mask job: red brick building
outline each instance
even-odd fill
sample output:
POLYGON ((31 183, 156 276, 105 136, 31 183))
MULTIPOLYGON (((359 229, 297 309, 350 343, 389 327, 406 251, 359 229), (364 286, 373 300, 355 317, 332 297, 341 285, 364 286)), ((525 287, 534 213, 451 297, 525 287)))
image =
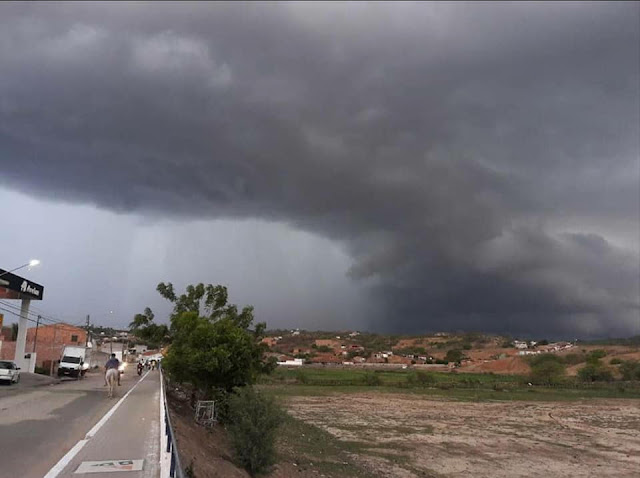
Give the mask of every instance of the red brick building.
MULTIPOLYGON (((66 324, 54 324, 50 325, 42 325, 38 327, 37 336, 37 343, 41 342, 47 344, 82 345, 86 344, 87 333, 84 329, 66 324)), ((36 328, 32 327, 27 330, 27 342, 33 342, 36 334, 36 328)))
MULTIPOLYGON (((85 346, 87 335, 86 331, 78 327, 66 324, 54 324, 52 325, 42 325, 38 327, 36 348, 37 360, 36 366, 46 366, 49 361, 56 361, 60 359, 63 348, 68 345, 72 345, 85 346)), ((0 343, 0 359, 5 360, 14 360, 16 341, 5 341, 0 343)), ((27 338, 26 342, 25 353, 32 353, 34 350, 34 341, 36 328, 32 327, 27 330, 27 338)))

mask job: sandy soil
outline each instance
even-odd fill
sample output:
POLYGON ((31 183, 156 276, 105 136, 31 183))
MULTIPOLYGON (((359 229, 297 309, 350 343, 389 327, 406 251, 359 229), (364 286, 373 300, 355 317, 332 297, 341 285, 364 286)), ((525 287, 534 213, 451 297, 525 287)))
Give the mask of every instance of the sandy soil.
POLYGON ((461 372, 466 372, 485 373, 490 372, 504 374, 528 374, 530 371, 530 367, 522 357, 507 357, 509 358, 472 363, 458 368, 457 370, 461 372))
POLYGON ((473 403, 440 401, 409 395, 364 393, 358 394, 315 397, 292 397, 289 402, 290 414, 321 427, 342 440, 362 443, 361 451, 354 457, 369 469, 374 466, 379 476, 396 477, 447 477, 504 478, 543 476, 637 478, 640 474, 640 401, 630 400, 563 402, 521 402, 473 403))

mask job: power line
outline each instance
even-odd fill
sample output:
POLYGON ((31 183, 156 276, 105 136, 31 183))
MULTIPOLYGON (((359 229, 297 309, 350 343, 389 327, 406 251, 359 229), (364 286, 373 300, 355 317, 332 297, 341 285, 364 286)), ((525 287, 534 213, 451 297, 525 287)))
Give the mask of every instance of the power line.
MULTIPOLYGON (((69 323, 72 321, 65 321, 53 318, 51 316, 45 315, 45 313, 42 309, 33 307, 37 310, 40 310, 40 314, 29 309, 27 319, 28 320, 36 324, 38 315, 40 315, 40 320, 55 325, 61 325, 59 324, 69 325, 77 327, 82 327, 86 325, 84 320, 72 323, 69 323), (29 316, 35 317, 35 319, 30 318, 29 316)), ((0 299, 0 303, 9 309, 5 308, 1 309, 21 318, 21 307, 0 299)), ((118 330, 123 330, 128 329, 128 326, 120 327, 117 325, 113 325, 108 327, 118 330)))
MULTIPOLYGON (((12 310, 1 307, 0 306, 0 310, 4 310, 4 311, 12 314, 18 317, 21 317, 21 315, 12 310)), ((25 319, 31 322, 37 323, 37 321, 28 317, 25 319)))
MULTIPOLYGON (((28 315, 31 315, 35 317, 39 315, 41 316, 41 320, 43 320, 52 324, 61 324, 65 322, 51 318, 43 313, 37 313, 32 311, 28 311, 28 315)), ((0 300, 0 304, 1 304, 14 310, 21 311, 20 307, 10 303, 0 300)))
MULTIPOLYGON (((31 315, 36 316, 40 315, 42 317, 47 321, 52 322, 62 323, 62 321, 56 319, 49 316, 43 311, 40 308, 40 312, 35 312, 31 310, 28 311, 28 314, 31 315)), ((21 310, 21 307, 4 301, 0 299, 0 303, 6 306, 15 310, 21 310)))
POLYGON ((40 313, 42 315, 46 316, 48 315, 51 319, 56 320, 60 322, 64 321, 58 317, 54 316, 53 315, 48 313, 42 309, 32 303, 30 305, 30 309, 34 309, 35 311, 40 313))

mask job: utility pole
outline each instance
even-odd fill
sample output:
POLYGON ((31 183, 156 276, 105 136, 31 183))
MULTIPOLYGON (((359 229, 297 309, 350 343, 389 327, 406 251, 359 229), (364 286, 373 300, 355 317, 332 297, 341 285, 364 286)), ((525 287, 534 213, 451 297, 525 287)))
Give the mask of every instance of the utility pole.
POLYGON ((41 315, 38 315, 37 318, 36 328, 35 332, 33 349, 33 353, 37 352, 36 351, 36 347, 38 330, 39 324, 41 317, 41 315))
POLYGON ((89 335, 90 316, 91 315, 87 314, 86 321, 86 338, 85 347, 88 347, 89 335))
MULTIPOLYGON (((55 344, 55 343, 57 327, 57 324, 54 324, 54 334, 52 342, 51 348, 52 352, 55 344)), ((54 361, 52 357, 51 361, 50 370, 50 376, 53 376, 54 365, 54 361)), ((51 355, 53 358, 53 353, 51 355)))

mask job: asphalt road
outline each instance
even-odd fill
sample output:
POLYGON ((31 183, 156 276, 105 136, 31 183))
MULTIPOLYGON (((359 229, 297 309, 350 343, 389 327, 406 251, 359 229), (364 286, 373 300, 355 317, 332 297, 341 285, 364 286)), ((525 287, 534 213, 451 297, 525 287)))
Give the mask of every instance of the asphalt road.
POLYGON ((52 378, 47 376, 23 372, 20 376, 20 381, 17 383, 10 383, 7 381, 0 381, 0 398, 11 394, 20 393, 25 389, 54 384, 59 382, 60 380, 56 378, 52 378))
POLYGON ((47 386, 27 382, 21 387, 0 387, 0 478, 39 478, 56 476, 79 478, 85 476, 95 478, 95 474, 74 473, 83 462, 106 460, 144 460, 142 471, 112 472, 107 475, 111 478, 159 477, 158 460, 160 447, 159 384, 159 371, 153 371, 143 375, 143 380, 134 372, 125 374, 114 398, 109 400, 102 374, 88 374, 84 380, 63 380, 58 384, 47 386), (77 449, 75 455, 68 460, 61 462, 72 448, 77 449), (126 395, 113 413, 108 412, 126 395))

